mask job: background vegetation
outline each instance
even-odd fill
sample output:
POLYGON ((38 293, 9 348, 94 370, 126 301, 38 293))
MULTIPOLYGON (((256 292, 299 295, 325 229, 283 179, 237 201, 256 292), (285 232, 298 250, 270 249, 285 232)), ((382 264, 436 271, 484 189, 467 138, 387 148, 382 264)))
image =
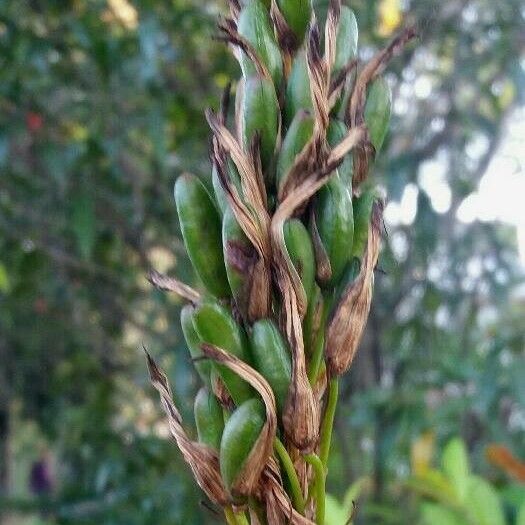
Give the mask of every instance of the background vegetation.
MULTIPOLYGON (((174 178, 185 169, 209 179, 208 133, 202 111, 209 105, 216 106, 220 91, 238 67, 222 45, 213 40, 215 19, 224 3, 182 0, 2 0, 0 12, 0 523, 27 523, 160 525, 214 523, 219 519, 205 506, 174 446, 165 439, 168 433, 147 379, 141 344, 145 344, 170 372, 183 415, 191 422, 191 398, 198 387, 180 336, 178 300, 151 290, 144 277, 151 267, 194 281, 181 245, 172 193, 174 178), (32 487, 28 480, 37 460, 49 471, 49 483, 32 487)), ((460 436, 468 452, 471 470, 489 481, 508 524, 518 524, 518 509, 525 495, 525 441, 525 310, 514 228, 496 221, 458 221, 458 209, 475 193, 494 156, 509 143, 509 129, 525 101, 525 11, 522 0, 449 0, 440 3, 427 0, 352 0, 360 26, 360 52, 366 58, 406 20, 418 22, 422 38, 395 62, 388 77, 396 99, 392 131, 376 171, 388 192, 385 245, 380 264, 372 315, 361 354, 344 385, 330 478, 334 495, 341 499, 347 486, 359 479, 360 504, 356 523, 375 524, 480 525, 480 517, 451 517, 445 477, 465 460, 459 443, 437 475, 441 448, 451 437, 460 436)), ((501 173, 501 185, 508 184, 507 173, 501 173)))

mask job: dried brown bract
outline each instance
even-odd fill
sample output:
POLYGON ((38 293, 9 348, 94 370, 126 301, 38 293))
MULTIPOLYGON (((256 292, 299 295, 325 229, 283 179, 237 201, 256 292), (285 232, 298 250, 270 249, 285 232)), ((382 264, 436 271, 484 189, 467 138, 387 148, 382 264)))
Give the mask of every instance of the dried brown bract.
POLYGON ((367 245, 360 272, 356 280, 349 285, 344 292, 328 324, 325 354, 329 376, 338 376, 344 373, 350 366, 357 351, 369 314, 371 303, 374 273, 380 249, 380 228, 382 212, 382 204, 375 203, 369 228, 367 245))
POLYGON ((184 458, 191 468, 198 484, 207 495, 211 501, 219 505, 226 505, 229 499, 222 482, 217 454, 211 448, 189 439, 183 427, 181 416, 174 403, 170 386, 166 375, 158 366, 151 356, 146 352, 147 359, 151 382, 161 397, 161 402, 167 417, 170 431, 178 446, 184 458))

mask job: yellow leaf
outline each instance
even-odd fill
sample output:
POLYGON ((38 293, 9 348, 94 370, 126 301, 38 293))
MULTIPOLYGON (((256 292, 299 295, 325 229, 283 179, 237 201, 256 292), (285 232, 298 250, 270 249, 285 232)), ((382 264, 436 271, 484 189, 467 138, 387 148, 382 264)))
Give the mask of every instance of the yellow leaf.
POLYGON ((417 440, 413 442, 411 449, 411 464, 413 475, 421 475, 429 470, 435 447, 435 434, 431 430, 421 435, 417 440))
POLYGON ((398 28, 402 20, 401 11, 400 0, 381 0, 378 7, 379 17, 379 23, 378 34, 383 37, 388 37, 398 28))

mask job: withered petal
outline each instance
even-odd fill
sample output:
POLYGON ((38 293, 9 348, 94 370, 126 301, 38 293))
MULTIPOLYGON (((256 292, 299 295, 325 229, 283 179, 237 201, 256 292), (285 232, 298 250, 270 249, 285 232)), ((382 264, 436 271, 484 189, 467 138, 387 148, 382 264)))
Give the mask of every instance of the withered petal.
POLYGON ((201 297, 200 293, 184 283, 174 278, 170 277, 155 270, 151 270, 147 278, 150 283, 158 289, 164 291, 172 292, 194 304, 198 303, 200 301, 201 297))
POLYGON ((214 503, 223 506, 228 503, 229 498, 222 482, 217 453, 209 447, 189 439, 183 427, 180 414, 173 401, 172 392, 166 374, 156 363, 149 353, 145 350, 151 383, 160 395, 162 405, 167 415, 170 431, 178 446, 185 460, 189 465, 198 484, 207 495, 214 503))
POLYGON ((330 0, 325 27, 325 62, 329 73, 335 61, 336 53, 337 35, 339 24, 341 8, 341 0, 330 0))
POLYGON ((276 0, 271 0, 270 12, 270 16, 275 27, 278 42, 283 54, 290 55, 300 47, 300 42, 293 31, 289 26, 280 10, 276 0))

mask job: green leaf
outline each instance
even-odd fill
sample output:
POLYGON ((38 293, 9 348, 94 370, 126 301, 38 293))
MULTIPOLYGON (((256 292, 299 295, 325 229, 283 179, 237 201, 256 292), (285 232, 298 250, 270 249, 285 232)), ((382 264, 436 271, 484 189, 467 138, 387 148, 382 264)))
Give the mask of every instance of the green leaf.
POLYGON ((438 504, 428 503, 424 503, 421 507, 422 523, 425 525, 468 525, 465 521, 454 512, 438 504))
POLYGON ((0 262, 0 292, 7 292, 9 288, 9 279, 7 271, 5 265, 0 262))
POLYGON ((455 490, 448 478, 444 476, 442 472, 434 469, 429 469, 422 474, 410 478, 406 481, 406 485, 413 490, 423 496, 429 497, 447 505, 454 506, 458 505, 459 501, 455 490))
POLYGON ((521 484, 517 483, 510 483, 498 489, 498 492, 504 506, 508 506, 516 508, 520 508, 522 504, 525 504, 525 486, 521 484))
POLYGON ((353 502, 357 501, 362 493, 366 488, 369 484, 369 478, 363 476, 355 481, 347 490, 344 497, 343 502, 343 508, 348 519, 352 511, 353 506, 353 502))
POLYGON ((327 493, 326 497, 325 524, 328 525, 346 525, 353 509, 353 504, 359 497, 369 484, 369 478, 365 477, 361 477, 354 482, 347 490, 342 504, 333 496, 327 493))
POLYGON ((333 496, 327 493, 325 504, 326 502, 325 513, 325 525, 344 525, 348 518, 348 514, 346 514, 343 505, 333 496))
POLYGON ((499 496, 493 486, 485 480, 477 476, 471 476, 468 481, 467 488, 467 496, 466 503, 469 513, 472 517, 472 521, 477 525, 505 525, 505 520, 502 507, 499 496))
POLYGON ((523 502, 523 503, 519 509, 518 512, 517 516, 516 525, 525 525, 525 502, 523 502))
POLYGON ((85 259, 89 259, 91 255, 95 241, 96 235, 96 223, 94 206, 92 198, 86 193, 81 193, 72 201, 72 214, 71 218, 73 230, 80 253, 85 259))
POLYGON ((466 494, 469 477, 469 463, 466 448, 464 442, 459 438, 454 438, 448 442, 443 453, 442 460, 442 466, 444 472, 453 485, 458 497, 461 502, 465 501, 466 494))

